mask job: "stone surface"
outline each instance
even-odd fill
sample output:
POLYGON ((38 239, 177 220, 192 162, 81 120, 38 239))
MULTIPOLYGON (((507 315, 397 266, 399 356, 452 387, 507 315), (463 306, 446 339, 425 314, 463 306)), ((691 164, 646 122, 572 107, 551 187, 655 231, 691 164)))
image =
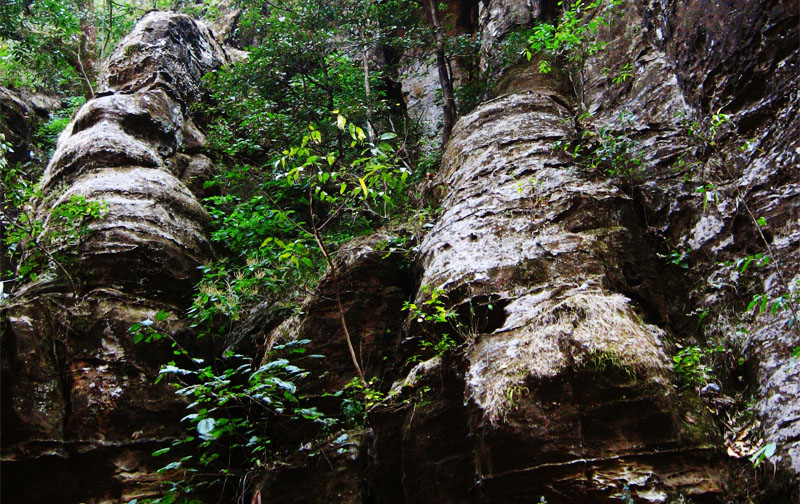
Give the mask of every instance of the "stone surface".
MULTIPOLYGON (((339 286, 346 322, 359 363, 366 376, 391 383, 395 349, 399 341, 401 327, 405 314, 402 310, 403 301, 409 297, 413 289, 411 265, 400 253, 388 253, 383 247, 394 235, 387 233, 379 233, 350 241, 337 252, 335 263, 339 272, 339 286)), ((357 375, 347 347, 335 295, 335 288, 330 269, 317 288, 304 302, 298 316, 290 318, 274 329, 268 337, 269 342, 283 342, 298 339, 310 339, 309 353, 325 355, 316 368, 310 363, 306 367, 316 378, 310 388, 315 392, 340 390, 357 375)))
MULTIPOLYGON (((412 126, 423 141, 422 150, 427 154, 435 151, 440 147, 443 116, 442 100, 436 58, 431 46, 413 49, 404 54, 397 68, 398 78, 404 103, 409 117, 413 122, 412 126)), ((446 1, 439 4, 445 7, 439 14, 441 20, 445 20, 443 26, 449 35, 474 35, 479 7, 475 1, 446 1)), ((454 89, 464 83, 471 77, 470 72, 474 69, 466 68, 460 59, 453 57, 448 62, 451 69, 454 89)))
MULTIPOLYGON (((724 159, 722 168, 716 168, 720 200, 707 214, 721 224, 705 232, 701 218, 691 231, 693 237, 702 236, 701 240, 686 240, 690 247, 713 257, 732 257, 766 251, 751 216, 766 218, 764 233, 773 253, 772 265, 753 274, 753 278, 736 278, 726 288, 710 285, 699 304, 713 308, 721 300, 733 300, 732 289, 738 289, 746 301, 755 294, 764 293, 772 300, 785 292, 784 281, 793 288, 798 270, 798 178, 797 167, 800 160, 800 123, 797 119, 800 103, 800 6, 790 1, 766 2, 724 2, 710 14, 699 1, 665 6, 675 14, 663 28, 666 47, 688 101, 705 113, 721 112, 731 114, 731 122, 720 146, 720 157, 724 159), (739 149, 749 139, 753 147, 743 153, 739 149)), ((775 316, 762 316, 745 322, 750 334, 745 336, 730 334, 752 366, 758 384, 756 409, 763 420, 763 440, 777 442, 779 447, 776 459, 790 467, 796 489, 800 472, 800 400, 800 368, 789 359, 790 350, 800 346, 800 333, 788 324, 792 314, 784 309, 775 316)), ((704 273, 710 278, 731 278, 732 270, 707 260, 704 273)))
POLYGON ((57 495, 59 502, 118 502, 159 495, 158 461, 149 454, 177 435, 184 406, 165 385, 152 385, 160 364, 170 359, 169 344, 135 345, 127 328, 164 310, 170 315, 167 331, 180 339, 188 330, 175 320, 185 307, 200 266, 213 255, 206 233, 209 218, 189 187, 197 190, 214 166, 201 152, 204 140, 189 116, 188 107, 201 97, 200 77, 230 60, 206 27, 181 14, 152 12, 146 15, 112 55, 104 72, 108 90, 84 105, 64 131, 40 184, 44 196, 35 210, 46 231, 53 226, 48 210, 75 196, 106 203, 107 215, 87 222, 86 235, 67 243, 60 252, 76 258, 72 275, 79 292, 72 292, 64 279, 49 273, 20 288, 13 303, 4 307, 2 376, 3 394, 3 501, 45 502, 57 495), (41 470, 58 476, 43 481, 41 470))
POLYGON ((253 500, 281 504, 326 504, 330 503, 355 504, 363 502, 367 496, 360 474, 365 463, 364 431, 351 430, 338 433, 317 443, 307 445, 287 457, 273 470, 268 472, 253 500))
POLYGON ((475 309, 490 302, 501 314, 476 319, 463 321, 466 364, 464 397, 468 402, 470 437, 476 471, 472 498, 478 502, 521 502, 543 494, 550 502, 613 501, 628 484, 634 496, 661 494, 660 502, 679 493, 710 498, 723 494, 727 474, 713 467, 720 454, 714 448, 714 435, 688 434, 683 427, 686 415, 701 419, 704 413, 675 394, 665 332, 641 319, 664 323, 660 314, 675 301, 659 296, 655 287, 662 278, 631 199, 613 184, 554 155, 550 143, 572 135, 567 97, 535 91, 522 91, 487 102, 458 123, 445 155, 440 179, 451 191, 442 204, 444 212, 421 245, 422 285, 439 286, 449 293, 449 302, 475 309))
POLYGON ((441 143, 440 135, 443 118, 443 112, 440 97, 437 101, 437 93, 440 85, 434 56, 408 58, 403 66, 401 65, 399 78, 404 102, 410 118, 417 124, 421 135, 428 143, 427 150, 433 152, 441 143))
MULTIPOLYGON (((533 61, 506 71, 494 96, 457 123, 437 177, 442 211, 412 258, 383 250, 390 233, 359 238, 341 248, 336 258, 345 315, 363 369, 387 398, 368 412, 365 427, 305 445, 264 470, 252 502, 474 503, 577 503, 633 502, 797 502, 800 465, 800 367, 790 359, 800 340, 790 310, 757 316, 744 310, 753 295, 765 293, 772 302, 798 281, 798 163, 800 155, 800 6, 791 0, 704 1, 640 0, 627 2, 620 20, 598 32, 607 47, 587 60, 580 88, 562 72, 540 75, 533 61), (632 141, 641 167, 633 179, 610 177, 552 149, 553 141, 573 141, 601 129, 632 141), (688 345, 722 345, 735 370, 712 377, 706 388, 681 386, 670 357, 688 345), (437 286, 456 317, 451 323, 426 324, 401 309, 405 300, 422 304, 437 286), (779 446, 766 471, 754 471, 746 456, 729 457, 731 436, 742 435, 751 451, 771 440, 779 446), (741 271, 736 260, 753 253, 771 254, 770 265, 741 271), (713 140, 708 140, 710 114, 729 115, 713 140), (447 334, 457 349, 437 352, 430 345, 447 334), (634 76, 618 84, 612 79, 628 63, 634 76), (754 423, 736 424, 749 400, 754 423), (683 268, 664 259, 682 253, 683 268)), ((46 277, 22 290, 20 302, 6 309, 2 342, 3 499, 43 503, 57 485, 65 502, 96 502, 154 495, 157 482, 148 453, 172 432, 181 406, 147 380, 166 348, 133 346, 126 326, 163 309, 177 316, 199 263, 211 255, 196 194, 214 166, 202 153, 204 139, 185 110, 200 97, 199 75, 229 59, 204 29, 175 14, 149 14, 112 58, 106 81, 110 94, 86 104, 65 133, 42 183, 53 204, 76 194, 107 201, 110 216, 91 223, 91 233, 76 249, 85 296, 79 304, 58 280, 46 277), (45 486, 36 477, 44 471, 53 476, 45 486)), ((267 309, 244 333, 268 332, 268 343, 309 337, 311 352, 327 355, 311 372, 318 378, 308 390, 309 400, 333 415, 339 404, 324 395, 339 391, 356 375, 344 340, 330 271, 296 316, 281 323, 267 309)), ((556 1, 490 0, 480 3, 480 33, 485 50, 515 28, 557 15, 556 1)), ((402 82, 410 112, 418 105, 431 113, 436 84, 424 62, 409 60, 418 73, 402 82)), ((447 7, 465 13, 471 2, 447 7)))
MULTIPOLYGON (((773 318, 736 315, 754 292, 782 292, 775 264, 743 277, 727 262, 765 249, 740 197, 754 215, 767 217, 766 234, 784 275, 794 284, 796 264, 795 166, 797 162, 797 8, 786 2, 720 3, 653 1, 627 3, 621 22, 599 31, 607 48, 587 61, 581 93, 554 73, 544 77, 525 65, 508 70, 498 86, 498 96, 458 122, 437 180, 445 194, 440 216, 420 247, 418 285, 444 288, 461 322, 456 329, 459 350, 444 359, 433 358, 400 373, 387 400, 367 417, 372 433, 366 477, 376 502, 534 502, 545 495, 549 502, 624 502, 628 491, 635 502, 669 502, 681 497, 707 502, 731 502, 745 498, 747 474, 753 474, 746 459, 729 458, 720 431, 729 431, 708 412, 716 410, 690 387, 680 387, 670 359, 680 345, 731 345, 746 358, 751 390, 764 431, 750 443, 779 442, 779 454, 772 460, 787 471, 747 497, 762 502, 793 502, 796 497, 797 374, 788 357, 798 341, 784 311, 773 318), (581 168, 550 150, 553 141, 578 138, 586 127, 603 128, 633 140, 642 169, 634 185, 581 168), (707 129, 709 111, 732 115, 712 152, 686 131, 693 120, 707 129), (719 196, 705 209, 696 189, 712 181, 719 196), (688 271, 662 259, 671 250, 687 250, 688 271), (635 70, 634 78, 616 85, 611 78, 628 62, 635 70), (699 331, 694 313, 707 309, 716 322, 699 331), (588 121, 575 122, 581 100, 592 115, 588 121), (741 138, 752 139, 757 147, 740 155, 741 138), (730 19, 740 19, 733 32, 726 28, 730 19), (750 332, 732 330, 738 324, 750 332)), ((500 40, 510 30, 546 13, 554 5, 507 1, 481 5, 482 40, 500 40)), ((428 330, 409 319, 397 351, 400 364, 421 351, 414 346, 428 330)), ((414 301, 423 302, 427 294, 420 289, 414 301)), ((727 391, 733 386, 716 377, 727 391)))
POLYGON ((59 100, 45 95, 36 95, 23 91, 11 90, 0 86, 0 132, 5 137, 5 141, 11 145, 12 151, 6 154, 6 158, 10 165, 29 162, 44 165, 43 154, 36 145, 33 138, 39 125, 48 119, 51 112, 60 108, 61 104, 59 100))

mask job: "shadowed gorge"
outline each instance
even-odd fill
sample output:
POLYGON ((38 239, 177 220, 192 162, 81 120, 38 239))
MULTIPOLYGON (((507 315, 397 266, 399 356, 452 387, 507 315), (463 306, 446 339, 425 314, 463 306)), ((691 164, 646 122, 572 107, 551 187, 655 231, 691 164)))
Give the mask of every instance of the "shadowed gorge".
MULTIPOLYGON (((341 0, 323 8, 302 2, 246 7, 227 4, 146 13, 106 58, 96 93, 77 109, 64 128, 33 194, 21 204, 2 203, 4 234, 38 223, 22 240, 6 239, 9 294, 2 294, 2 499, 9 502, 200 502, 400 504, 603 503, 795 503, 800 496, 800 326, 797 295, 800 236, 800 8, 796 1, 604 0, 597 1, 501 0, 393 3, 341 0), (459 118, 447 129, 447 85, 453 86, 459 118)), ((45 155, 34 131, 57 108, 45 100, 0 87, 0 133, 33 161, 45 155)), ((3 147, 8 166, 33 166, 3 147)))

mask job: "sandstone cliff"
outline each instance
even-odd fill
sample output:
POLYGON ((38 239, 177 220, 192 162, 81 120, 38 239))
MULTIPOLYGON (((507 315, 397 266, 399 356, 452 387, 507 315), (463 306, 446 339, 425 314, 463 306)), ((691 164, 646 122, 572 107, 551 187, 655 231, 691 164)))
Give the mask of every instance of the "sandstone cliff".
MULTIPOLYGON (((164 440, 175 434, 182 407, 166 387, 153 385, 153 377, 170 350, 135 347, 126 329, 133 323, 153 317, 158 310, 180 314, 196 278, 198 265, 212 254, 205 230, 209 218, 190 188, 197 188, 213 168, 209 159, 201 154, 204 138, 193 124, 188 108, 200 97, 200 78, 208 71, 230 61, 208 29, 183 15, 153 12, 144 17, 111 57, 104 72, 106 90, 81 108, 61 136, 40 184, 43 196, 32 211, 46 219, 47 210, 78 195, 107 204, 107 216, 90 222, 86 235, 58 252, 77 258, 71 285, 60 275, 43 275, 23 288, 11 306, 5 306, 2 341, 3 500, 22 502, 79 502, 126 501, 136 497, 157 495, 155 466, 149 454, 164 440)), ((56 223, 44 219, 45 232, 56 223)))
MULTIPOLYGON (((401 375, 425 329, 409 317, 388 350, 395 360, 395 387, 406 399, 425 389, 428 401, 389 402, 370 411, 361 456, 367 475, 342 480, 342 471, 362 471, 358 463, 312 464, 315 477, 330 469, 330 478, 346 482, 348 502, 526 502, 545 496, 549 502, 671 502, 682 498, 707 502, 740 501, 759 484, 764 501, 792 502, 797 493, 797 368, 789 356, 799 340, 786 311, 773 318, 741 314, 754 293, 780 294, 779 273, 794 283, 797 224, 794 216, 797 154, 798 8, 790 2, 707 5, 701 2, 635 2, 627 6, 622 21, 599 33, 608 46, 587 61, 580 93, 564 74, 540 74, 534 64, 514 67, 501 77, 496 97, 458 121, 435 182, 440 185, 442 213, 420 245, 414 261, 418 303, 430 295, 422 286, 441 286, 459 314, 456 355, 434 358, 401 375), (763 433, 748 440, 758 446, 771 439, 779 445, 776 463, 786 471, 781 478, 755 474, 734 445, 753 425, 728 425, 732 412, 680 384, 671 356, 683 347, 707 340, 723 341, 735 351, 725 391, 751 398, 763 433), (553 151, 552 143, 582 137, 587 123, 577 119, 581 99, 593 122, 633 141, 641 161, 640 180, 611 179, 553 151), (735 258, 765 250, 752 215, 767 219, 766 237, 776 257, 772 265, 748 278, 736 274, 735 258), (729 116, 714 152, 704 151, 689 130, 693 121, 707 126, 714 113, 729 116), (607 71, 628 63, 636 69, 633 80, 614 86, 607 71), (712 181, 716 194, 709 209, 696 190, 712 181), (663 258, 678 249, 690 263, 671 264, 663 258)), ((554 15, 549 2, 492 1, 482 5, 479 30, 486 48, 517 26, 554 15)), ((327 348, 342 336, 326 328, 319 300, 310 299, 304 311, 309 314, 294 334, 327 348)), ((334 493, 287 495, 286 489, 306 461, 269 480, 263 492, 278 502, 325 502, 334 493)), ((383 334, 371 329, 375 321, 360 311, 360 284, 386 272, 364 274, 354 265, 348 313, 359 334, 383 334)), ((376 361, 380 347, 368 346, 365 360, 376 361)))
MULTIPOLYGON (((798 265, 798 157, 800 153, 800 9, 794 0, 731 2, 640 0, 627 2, 618 22, 599 30, 606 49, 587 59, 580 87, 563 72, 539 73, 537 62, 524 62, 499 75, 495 94, 457 122, 433 182, 442 212, 408 255, 383 250, 391 230, 347 243, 337 255, 344 309, 366 375, 378 377, 387 398, 368 412, 363 428, 311 441, 262 474, 256 495, 268 502, 436 503, 593 502, 797 502, 800 467, 800 367, 790 357, 800 340, 789 309, 759 316, 744 310, 753 295, 793 295, 798 265), (555 142, 578 142, 600 128, 635 145, 637 177, 609 176, 552 147, 555 142), (711 341, 724 343, 730 369, 714 388, 688 387, 674 371, 672 357, 682 348, 711 341), (442 288, 458 319, 446 328, 429 327, 400 309, 404 301, 424 301, 433 287, 442 288), (778 444, 768 470, 755 471, 735 443, 759 446, 768 440, 778 444), (452 337, 457 350, 417 360, 422 334, 452 337), (736 260, 755 253, 773 254, 769 265, 744 273, 736 260), (609 71, 630 63, 634 76, 614 86, 609 71), (709 141, 698 137, 720 113, 727 117, 709 141), (746 407, 729 399, 750 403, 751 420, 746 426, 733 418, 746 407)), ((126 331, 130 324, 165 311, 176 339, 190 335, 180 320, 200 264, 213 255, 206 233, 208 217, 198 201, 201 182, 213 168, 188 107, 201 97, 200 77, 230 59, 205 27, 180 14, 149 13, 110 58, 104 77, 108 91, 85 105, 67 127, 43 178, 39 213, 75 195, 107 202, 108 215, 90 223, 90 233, 75 246, 77 293, 62 278, 45 276, 26 286, 3 314, 3 499, 44 503, 58 487, 63 502, 123 501, 159 493, 150 452, 175 434, 183 405, 152 380, 168 348, 136 348, 126 331)), ((305 301, 299 316, 284 321, 267 337, 271 340, 310 338, 312 350, 327 355, 314 394, 338 391, 353 376, 328 275, 305 301)), ((488 69, 489 48, 515 28, 557 15, 556 1, 490 0, 481 3, 477 20, 488 69)), ((432 97, 409 98, 410 109, 432 97)))

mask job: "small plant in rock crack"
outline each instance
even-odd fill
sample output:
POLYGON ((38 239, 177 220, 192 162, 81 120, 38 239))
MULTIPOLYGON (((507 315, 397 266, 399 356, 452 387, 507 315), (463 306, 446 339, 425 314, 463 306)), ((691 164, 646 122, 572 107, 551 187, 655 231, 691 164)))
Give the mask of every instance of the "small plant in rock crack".
MULTIPOLYGON (((737 207, 741 208, 753 224, 758 237, 765 251, 757 254, 746 255, 734 261, 736 269, 743 274, 749 266, 768 267, 777 281, 774 288, 754 295, 747 307, 747 311, 753 311, 758 315, 770 314, 774 316, 784 312, 791 313, 785 324, 792 330, 800 334, 800 295, 798 295, 798 280, 792 280, 782 265, 780 257, 773 248, 771 241, 767 236, 767 219, 763 216, 756 216, 748 200, 748 187, 729 183, 738 178, 734 172, 735 166, 751 162, 745 155, 756 153, 763 153, 755 141, 737 139, 733 129, 731 116, 719 110, 704 120, 682 118, 686 134, 693 143, 680 158, 693 157, 698 160, 693 165, 704 166, 703 175, 715 177, 717 184, 706 182, 697 190, 703 199, 704 212, 710 202, 718 203, 720 191, 717 187, 723 187, 732 193, 733 202, 737 207), (737 147, 734 151, 724 149, 723 140, 737 147)), ((696 170, 692 169, 687 173, 687 177, 696 170)))
MULTIPOLYGON (((248 474, 269 463, 271 450, 281 448, 272 444, 276 426, 287 428, 299 422, 317 424, 322 430, 330 427, 336 420, 326 416, 315 407, 306 405, 299 386, 310 374, 293 363, 303 358, 321 358, 321 356, 305 356, 308 340, 300 340, 273 347, 263 365, 255 365, 250 357, 226 351, 221 358, 211 361, 192 356, 173 339, 173 346, 176 359, 163 366, 155 383, 168 378, 177 395, 189 399, 188 413, 182 420, 186 435, 152 454, 157 457, 172 456, 171 460, 158 471, 170 477, 164 497, 145 501, 158 504, 185 502, 209 494, 238 496, 247 486, 248 474)), ((139 335, 139 341, 154 341, 168 336, 155 330, 150 320, 132 326, 131 333, 139 335)), ((165 315, 156 315, 157 319, 164 321, 165 315)))
POLYGON ((572 157, 577 165, 586 169, 612 177, 626 182, 632 186, 638 176, 642 161, 639 157, 638 143, 623 132, 613 131, 605 125, 598 130, 589 127, 584 131, 579 140, 571 142, 567 141, 558 141, 553 144, 553 150, 561 151, 572 157))
MULTIPOLYGON (((166 334, 158 330, 154 326, 155 323, 164 323, 169 317, 169 313, 160 309, 154 317, 155 321, 150 319, 146 319, 140 322, 135 323, 129 327, 128 331, 133 338, 134 344, 137 344, 143 341, 148 343, 160 340, 164 338, 169 338, 166 334)), ((177 349, 178 347, 177 343, 173 341, 173 347, 177 349)))
POLYGON ((519 384, 514 384, 516 385, 511 385, 505 389, 504 394, 507 401, 509 411, 518 408, 520 399, 529 394, 531 390, 527 387, 519 384))
POLYGON ((689 267, 688 258, 689 260, 689 254, 686 250, 676 249, 671 251, 667 254, 658 254, 658 256, 664 259, 668 263, 679 267, 683 269, 688 269, 689 267))
MULTIPOLYGON (((768 314, 777 315, 779 312, 790 311, 800 303, 800 293, 798 293, 798 286, 800 286, 800 279, 793 284, 789 284, 787 292, 772 296, 767 292, 755 294, 749 303, 747 307, 748 312, 752 311, 758 315, 768 314)), ((787 323, 790 328, 797 324, 800 320, 796 320, 797 317, 793 314, 789 319, 787 323)), ((795 356, 796 348, 792 355, 795 356)))
POLYGON ((522 53, 530 61, 534 55, 541 54, 539 69, 540 73, 550 73, 556 64, 566 69, 574 91, 582 105, 585 85, 584 68, 587 58, 605 49, 607 43, 597 39, 598 30, 604 26, 611 26, 617 16, 621 14, 620 6, 624 4, 626 0, 595 0, 587 4, 580 0, 569 2, 557 2, 564 9, 558 24, 546 22, 535 25, 529 35, 528 46, 522 53))
POLYGON ((698 346, 689 346, 681 349, 678 353, 673 356, 673 368, 675 372, 684 384, 688 386, 701 386, 706 384, 714 379, 713 367, 710 362, 716 354, 724 352, 724 349, 720 346, 705 349, 698 346))
POLYGON ((707 183, 697 188, 696 191, 702 198, 702 211, 706 213, 709 203, 713 203, 715 205, 719 205, 719 193, 716 189, 713 183, 707 183))
MULTIPOLYGON (((446 292, 440 288, 435 288, 425 285, 420 289, 428 297, 420 305, 407 301, 403 303, 402 311, 408 311, 418 324, 428 327, 445 324, 450 326, 457 327, 456 313, 445 308, 446 292)), ((440 333, 434 329, 426 331, 425 337, 420 343, 421 349, 431 349, 440 356, 452 351, 457 347, 457 343, 452 339, 448 333, 440 333)))
POLYGON ((617 85, 625 82, 629 79, 632 79, 634 75, 634 71, 633 64, 629 62, 621 65, 615 70, 608 67, 604 68, 602 72, 604 76, 610 76, 613 84, 617 85))
MULTIPOLYGON (((606 44, 598 41, 592 40, 601 26, 610 26, 613 20, 613 9, 623 4, 625 0, 596 0, 588 4, 584 4, 583 0, 578 0, 565 3, 559 0, 558 5, 566 7, 557 25, 546 22, 536 25, 529 36, 529 47, 523 51, 525 56, 529 61, 536 53, 545 52, 556 58, 565 58, 569 64, 582 65, 587 56, 595 54, 603 49, 606 44), (597 8, 605 8, 604 12, 594 15, 597 8)), ((549 61, 543 59, 540 65, 540 72, 545 73, 549 72, 551 67, 549 61)))
POLYGON ((633 67, 632 63, 628 62, 620 67, 617 71, 615 76, 611 79, 614 84, 619 84, 625 82, 629 79, 633 78, 634 74, 633 67))
POLYGON ((630 488, 628 484, 625 484, 623 488, 622 496, 624 503, 625 504, 634 504, 635 502, 632 495, 630 488))
POLYGON ((12 264, 16 263, 16 272, 1 272, 13 282, 36 281, 43 273, 55 276, 62 274, 76 296, 79 292, 79 284, 72 270, 75 260, 74 251, 90 233, 89 225, 93 221, 104 218, 108 211, 108 207, 104 200, 93 200, 81 195, 73 195, 50 208, 43 216, 34 214, 32 202, 45 199, 38 187, 27 182, 19 169, 7 166, 4 155, 11 147, 0 140, 0 166, 3 170, 2 181, 6 189, 0 208, 15 208, 14 212, 0 212, 0 223, 8 229, 2 240, 12 264))
POLYGON ((757 450, 749 459, 752 464, 754 468, 757 468, 760 464, 769 459, 776 453, 777 445, 775 442, 769 442, 757 450))
POLYGON ((363 426, 365 422, 367 413, 371 408, 381 402, 385 398, 385 394, 378 389, 378 380, 375 376, 369 380, 365 386, 358 377, 354 377, 344 388, 329 396, 342 398, 341 408, 345 424, 355 426, 363 426))

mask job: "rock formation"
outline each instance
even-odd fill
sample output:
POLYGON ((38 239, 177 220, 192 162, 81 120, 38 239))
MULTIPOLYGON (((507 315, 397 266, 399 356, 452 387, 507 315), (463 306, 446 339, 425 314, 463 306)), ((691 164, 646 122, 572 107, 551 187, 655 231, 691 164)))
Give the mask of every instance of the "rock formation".
POLYGON ((40 123, 48 119, 51 112, 58 109, 61 105, 57 99, 44 95, 36 95, 21 91, 16 91, 0 87, 0 131, 13 150, 5 156, 10 164, 24 163, 32 161, 44 163, 41 159, 43 155, 37 147, 33 138, 40 123))
MULTIPOLYGON (((685 502, 797 502, 800 470, 800 366, 789 358, 800 342, 790 309, 759 316, 744 309, 755 294, 765 296, 771 306, 794 293, 798 281, 800 120, 800 8, 794 0, 701 1, 639 0, 627 2, 616 21, 598 31, 606 47, 588 58, 579 83, 562 71, 540 74, 535 59, 500 74, 494 96, 457 122, 434 181, 442 211, 411 254, 385 253, 389 230, 343 245, 337 260, 345 314, 365 372, 387 396, 368 412, 364 426, 305 444, 262 476, 257 497, 273 503, 526 503, 685 502), (599 130, 630 143, 637 161, 635 174, 605 174, 552 146, 598 136, 599 130), (711 388, 685 386, 671 360, 680 348, 713 343, 725 347, 732 370, 711 388), (402 310, 403 301, 425 302, 432 288, 441 288, 456 320, 434 327, 402 310), (769 475, 756 471, 735 446, 747 435, 751 448, 772 440, 778 446, 769 475), (707 398, 732 391, 753 402, 747 427, 730 418, 737 406, 707 398), (457 349, 438 353, 419 348, 423 337, 446 335, 457 349), (745 271, 736 260, 759 253, 770 256, 769 264, 745 271), (614 73, 627 64, 634 75, 615 84, 614 73)), ((150 383, 168 347, 134 347, 127 326, 164 310, 175 321, 191 290, 197 266, 213 254, 205 233, 207 217, 196 196, 211 166, 187 107, 201 96, 199 81, 205 72, 229 61, 206 28, 178 14, 149 13, 110 58, 104 77, 108 92, 83 106, 64 133, 43 180, 39 215, 76 194, 107 203, 108 215, 89 223, 89 233, 75 245, 77 293, 58 275, 44 275, 24 288, 17 302, 7 308, 2 344, 3 499, 41 503, 58 487, 64 502, 119 501, 158 493, 150 452, 175 433, 182 405, 166 390, 150 383), (47 471, 47 484, 31 484, 47 471)), ((300 316, 270 324, 269 341, 309 338, 313 352, 327 355, 316 374, 327 373, 308 392, 322 402, 353 377, 328 276, 304 303, 300 316)), ((485 0, 477 17, 486 70, 490 47, 515 28, 558 15, 555 0, 485 0)))
POLYGON ((62 135, 41 182, 42 196, 33 212, 44 224, 45 234, 55 224, 48 211, 76 196, 106 204, 107 215, 87 222, 87 232, 77 240, 47 244, 64 257, 77 257, 70 285, 61 275, 44 273, 22 289, 14 304, 7 307, 2 340, 3 501, 13 502, 52 502, 77 502, 126 501, 136 497, 157 495, 155 465, 150 453, 164 439, 174 435, 182 407, 166 387, 153 385, 153 377, 170 348, 135 346, 127 330, 131 324, 153 317, 158 310, 182 313, 197 276, 197 266, 213 255, 205 232, 209 218, 190 188, 198 188, 213 166, 201 152, 205 139, 193 124, 189 108, 200 96, 200 79, 205 73, 230 61, 208 29, 183 15, 153 12, 145 16, 111 56, 104 71, 106 90, 81 108, 62 135))
MULTIPOLYGON (((797 492, 797 368, 788 356, 800 342, 785 310, 773 319, 739 314, 744 296, 759 292, 781 293, 778 269, 794 284, 797 225, 793 201, 797 179, 790 167, 797 163, 798 8, 789 2, 749 2, 747 7, 668 2, 629 2, 619 21, 599 31, 607 47, 587 61, 580 90, 561 73, 540 74, 534 64, 512 68, 501 78, 495 97, 458 121, 435 180, 443 190, 442 213, 419 247, 417 286, 441 287, 458 314, 457 353, 424 361, 398 379, 386 404, 373 409, 367 419, 366 469, 361 502, 535 502, 542 496, 551 502, 668 502, 683 498, 715 503, 743 499, 753 472, 748 460, 732 458, 722 430, 694 389, 680 386, 669 356, 698 338, 714 338, 741 352, 739 366, 752 372, 750 389, 764 434, 750 443, 778 442, 780 454, 773 459, 785 472, 769 481, 760 495, 769 502, 792 502, 797 492), (581 100, 595 123, 632 140, 642 167, 635 184, 587 169, 552 148, 554 142, 581 138, 577 117, 581 100), (779 260, 747 282, 736 275, 733 259, 764 250, 751 214, 767 218, 767 239, 779 260), (688 127, 706 127, 712 114, 727 114, 726 129, 714 154, 704 150, 688 127), (633 79, 614 86, 608 72, 629 62, 636 71, 633 79), (684 250, 692 264, 688 271, 662 259, 671 250, 684 250), (718 194, 711 209, 700 200, 696 189, 712 181, 718 194), (710 314, 714 322, 698 333, 698 311, 710 314), (743 159, 737 137, 752 141, 743 159), (685 157, 697 160, 693 167, 680 163, 685 157)), ((514 28, 555 14, 550 2, 491 1, 481 7, 479 31, 487 48, 514 28)), ((387 351, 399 374, 424 329, 409 318, 387 351)), ((311 300, 307 317, 291 337, 318 337, 313 345, 332 345, 311 300)), ((333 497, 324 492, 303 502, 327 502, 333 497)), ((348 470, 339 465, 328 473, 332 481, 348 470)), ((283 488, 276 473, 266 489, 283 488)), ((272 492, 277 502, 294 502, 290 497, 272 492)), ((429 294, 421 287, 414 299, 419 303, 429 294)), ((294 478, 303 464, 294 460, 294 478)))

